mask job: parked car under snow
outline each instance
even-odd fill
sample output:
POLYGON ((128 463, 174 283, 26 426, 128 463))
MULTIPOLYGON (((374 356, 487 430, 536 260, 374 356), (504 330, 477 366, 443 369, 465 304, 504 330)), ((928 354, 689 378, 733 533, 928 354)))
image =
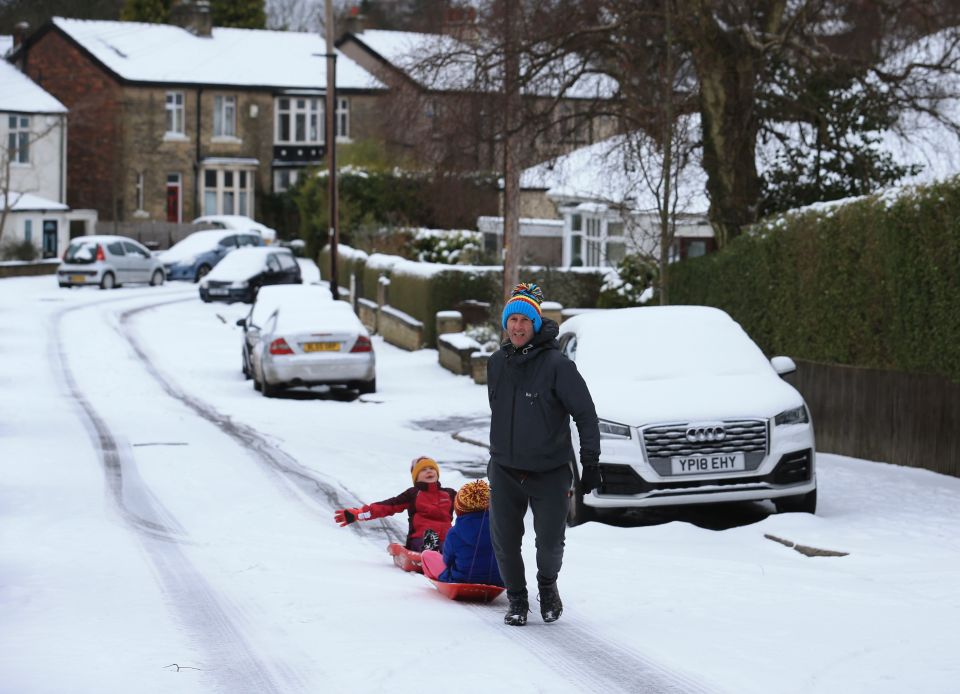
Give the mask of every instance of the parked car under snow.
POLYGON ((105 235, 79 236, 72 240, 66 250, 57 272, 59 287, 68 287, 90 285, 108 289, 131 283, 145 283, 154 286, 163 284, 165 277, 163 266, 146 247, 136 241, 125 237, 105 235))
POLYGON ((280 247, 248 247, 238 249, 230 253, 213 268, 199 283, 199 296, 205 302, 216 301, 252 303, 261 287, 266 285, 289 284, 300 284, 302 280, 300 268, 291 249, 280 247))
POLYGON ((261 288, 247 316, 236 321, 244 330, 242 369, 245 377, 253 379, 255 388, 269 398, 290 387, 325 385, 341 385, 356 389, 362 394, 376 392, 375 355, 369 334, 348 303, 332 300, 326 286, 312 285, 268 285, 261 288))
POLYGON ((579 491, 579 460, 569 518, 573 525, 590 517, 594 509, 618 509, 771 499, 779 511, 815 512, 817 490, 813 425, 802 395, 780 377, 797 368, 789 357, 767 359, 738 323, 722 310, 697 305, 620 309, 577 315, 562 324, 559 338, 561 350, 574 361, 590 388, 601 424, 601 486, 586 496, 579 491))
POLYGON ((198 282, 230 252, 238 248, 263 245, 262 237, 252 232, 240 232, 228 230, 203 230, 194 232, 175 244, 170 249, 159 254, 159 259, 163 263, 167 280, 181 280, 198 282))

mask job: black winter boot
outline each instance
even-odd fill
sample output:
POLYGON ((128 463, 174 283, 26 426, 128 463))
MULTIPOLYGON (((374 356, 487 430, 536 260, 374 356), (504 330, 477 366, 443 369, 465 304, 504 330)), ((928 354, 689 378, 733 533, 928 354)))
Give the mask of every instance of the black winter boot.
POLYGON ((543 621, 547 623, 555 622, 562 615, 562 603, 557 588, 556 581, 546 584, 539 584, 539 596, 540 608, 543 621))
POLYGON ((437 551, 440 543, 438 533, 431 529, 424 531, 422 542, 422 551, 432 550, 437 551))
POLYGON ((507 612, 504 618, 505 624, 513 626, 524 626, 527 622, 527 614, 529 610, 528 598, 526 592, 514 594, 508 591, 507 596, 509 600, 509 604, 507 612))

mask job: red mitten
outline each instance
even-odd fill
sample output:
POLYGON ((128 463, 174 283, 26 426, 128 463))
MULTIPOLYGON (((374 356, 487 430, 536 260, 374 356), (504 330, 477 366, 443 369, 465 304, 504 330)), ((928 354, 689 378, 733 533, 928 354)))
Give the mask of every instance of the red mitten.
POLYGON ((334 518, 337 523, 342 527, 344 527, 357 521, 361 509, 353 508, 348 509, 340 509, 335 511, 334 518))

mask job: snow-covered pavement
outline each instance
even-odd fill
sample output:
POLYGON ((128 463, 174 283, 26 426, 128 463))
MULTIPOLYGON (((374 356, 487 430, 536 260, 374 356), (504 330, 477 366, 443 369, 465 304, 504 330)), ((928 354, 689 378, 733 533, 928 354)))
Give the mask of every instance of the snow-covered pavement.
MULTIPOLYGON (((333 507, 392 496, 409 485, 409 460, 424 453, 441 460, 443 483, 456 488, 485 468, 484 449, 450 436, 461 427, 476 439, 487 413, 485 388, 440 369, 435 350, 406 353, 377 339, 378 393, 360 398, 333 390, 264 399, 240 373, 240 317, 247 307, 201 303, 190 283, 114 290, 60 290, 50 276, 0 281, 0 694, 80 692, 419 692, 434 685, 458 692, 784 692, 952 693, 960 676, 954 633, 960 618, 960 480, 919 470, 819 454, 819 514, 766 515, 763 504, 731 509, 743 522, 723 522, 724 509, 652 523, 590 524, 569 530, 560 588, 566 610, 558 623, 544 626, 536 613, 524 630, 502 625, 503 602, 473 607, 446 601, 422 577, 397 571, 384 550, 388 541, 404 534, 403 518, 340 529, 332 522, 333 507), (764 536, 849 554, 841 557, 808 557, 764 536)), ((525 549, 531 583, 534 572, 531 531, 525 549)))

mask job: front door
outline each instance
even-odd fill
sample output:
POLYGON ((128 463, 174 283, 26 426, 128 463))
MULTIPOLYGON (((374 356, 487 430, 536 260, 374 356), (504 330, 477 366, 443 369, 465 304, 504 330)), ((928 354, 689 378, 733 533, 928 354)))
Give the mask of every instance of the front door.
POLYGON ((179 173, 175 173, 167 175, 167 193, 166 197, 167 219, 168 222, 181 223, 181 178, 179 173))
POLYGON ((55 220, 44 220, 42 230, 42 253, 44 259, 51 258, 56 258, 58 255, 58 222, 55 220))

